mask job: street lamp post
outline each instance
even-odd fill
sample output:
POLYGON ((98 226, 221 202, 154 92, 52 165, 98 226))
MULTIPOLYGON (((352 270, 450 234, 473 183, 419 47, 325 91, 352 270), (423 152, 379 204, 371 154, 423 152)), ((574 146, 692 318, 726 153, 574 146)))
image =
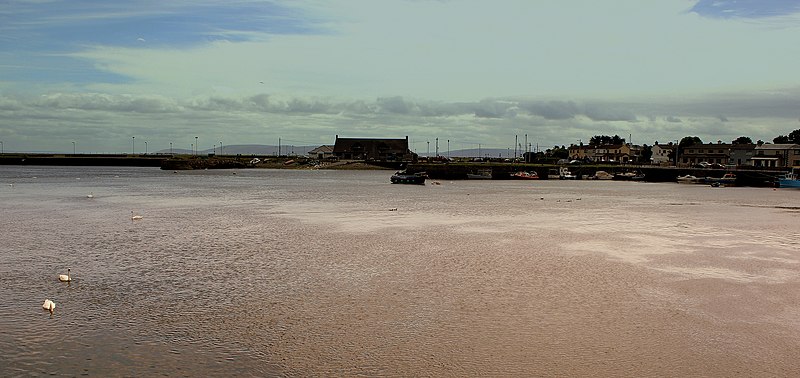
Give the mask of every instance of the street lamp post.
POLYGON ((196 141, 194 145, 195 151, 195 155, 198 155, 198 148, 199 146, 197 142, 198 142, 198 138, 197 136, 195 137, 196 141))
POLYGON ((170 142, 170 154, 173 154, 173 144, 174 143, 170 142))
POLYGON ((135 154, 135 136, 132 136, 132 154, 135 154))
POLYGON ((675 148, 675 166, 677 169, 679 160, 678 156, 679 152, 678 140, 675 140, 676 143, 675 148))
POLYGON ((223 147, 223 143, 222 141, 218 142, 220 143, 220 155, 223 155, 224 152, 223 147))
POLYGON ((3 142, 1 140, 0 142, 0 154, 3 154, 4 152, 3 142))
POLYGON ((145 143, 145 155, 147 155, 148 151, 148 143, 147 141, 143 142, 145 143))
POLYGON ((74 141, 72 142, 73 146, 73 155, 77 154, 76 153, 76 142, 74 141))

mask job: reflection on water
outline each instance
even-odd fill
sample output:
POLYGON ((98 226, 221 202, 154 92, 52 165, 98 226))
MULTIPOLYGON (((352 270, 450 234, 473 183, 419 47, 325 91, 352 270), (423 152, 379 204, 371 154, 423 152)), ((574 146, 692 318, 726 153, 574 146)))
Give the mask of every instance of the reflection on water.
POLYGON ((543 375, 686 376, 791 376, 800 373, 799 223, 795 206, 800 192, 759 188, 711 188, 704 186, 585 181, 457 181, 425 186, 390 185, 386 171, 359 172, 262 170, 169 172, 150 168, 0 167, 0 314, 0 375, 200 375, 539 376, 543 375), (53 317, 40 306, 46 297, 58 303, 53 317), (74 281, 67 285, 57 278, 70 267, 74 281), (131 222, 131 210, 144 217, 131 222))

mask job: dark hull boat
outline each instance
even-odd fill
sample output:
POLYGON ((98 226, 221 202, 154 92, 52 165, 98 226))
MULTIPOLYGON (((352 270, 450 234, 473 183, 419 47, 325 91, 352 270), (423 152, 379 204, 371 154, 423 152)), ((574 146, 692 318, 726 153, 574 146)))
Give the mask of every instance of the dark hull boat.
POLYGON ((390 179, 391 183, 396 184, 411 184, 424 185, 427 177, 424 173, 408 173, 400 171, 392 175, 390 179))

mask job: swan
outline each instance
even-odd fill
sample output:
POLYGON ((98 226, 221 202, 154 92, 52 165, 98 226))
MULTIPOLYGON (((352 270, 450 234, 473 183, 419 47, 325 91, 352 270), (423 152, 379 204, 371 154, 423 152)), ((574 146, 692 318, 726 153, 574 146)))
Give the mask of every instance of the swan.
POLYGON ((91 193, 87 195, 87 198, 94 198, 93 192, 91 192, 91 193))
POLYGON ((139 215, 134 215, 134 211, 131 211, 131 220, 139 220, 143 219, 143 216, 139 215))
POLYGON ((68 267, 68 271, 67 274, 60 274, 59 277, 59 281, 64 282, 70 282, 71 280, 70 270, 68 267))
POLYGON ((46 299, 43 304, 42 307, 43 309, 48 310, 51 314, 53 313, 56 306, 56 304, 52 301, 48 299, 46 299))

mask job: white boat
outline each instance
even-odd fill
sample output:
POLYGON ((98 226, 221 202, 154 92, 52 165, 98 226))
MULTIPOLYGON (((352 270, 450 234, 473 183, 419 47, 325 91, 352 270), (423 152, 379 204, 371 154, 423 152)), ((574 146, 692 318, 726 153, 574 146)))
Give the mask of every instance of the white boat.
POLYGON ((577 179, 577 176, 570 172, 568 168, 566 167, 560 167, 559 172, 559 176, 558 178, 562 180, 568 180, 577 179))
POLYGON ((483 169, 473 173, 468 173, 467 176, 468 179, 481 179, 485 180, 488 179, 492 179, 492 171, 489 169, 483 169))
POLYGON ((613 176, 613 180, 632 181, 639 181, 644 179, 644 174, 630 171, 628 172, 618 173, 613 176))
POLYGON ((613 175, 605 171, 598 171, 593 175, 595 176, 591 176, 591 179, 600 180, 609 180, 613 179, 613 175))
POLYGON ((677 177, 677 182, 680 184, 697 184, 702 183, 703 180, 692 175, 687 174, 687 175, 677 177))

